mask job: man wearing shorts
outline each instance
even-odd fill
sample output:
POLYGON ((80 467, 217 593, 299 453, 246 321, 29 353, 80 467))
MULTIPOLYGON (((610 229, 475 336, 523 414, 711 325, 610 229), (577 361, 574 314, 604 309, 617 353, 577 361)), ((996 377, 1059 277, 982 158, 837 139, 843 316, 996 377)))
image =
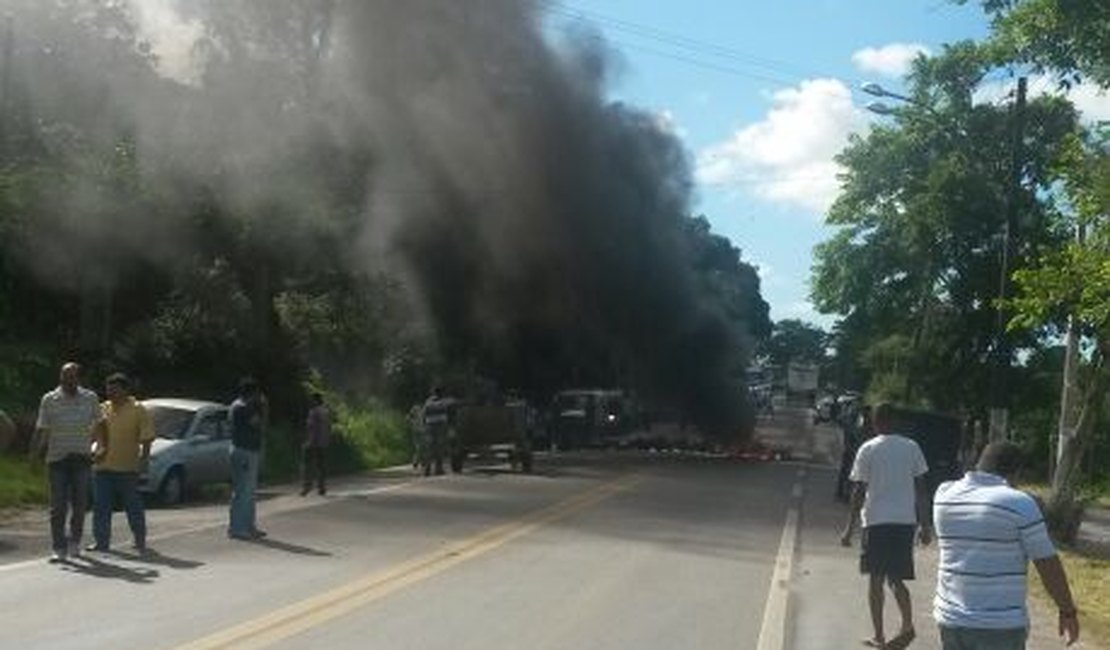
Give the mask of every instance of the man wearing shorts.
POLYGON ((841 539, 842 545, 849 546, 858 517, 862 524, 860 571, 869 576, 869 606, 874 634, 864 644, 883 650, 903 650, 915 639, 910 595, 904 581, 914 579, 913 546, 919 524, 921 544, 929 544, 933 535, 928 522, 928 502, 924 481, 927 465, 921 450, 911 438, 894 433, 893 410, 889 404, 879 404, 872 413, 874 437, 862 444, 856 455, 850 475, 853 484, 849 520, 841 539), (901 628, 896 636, 887 642, 883 627, 884 583, 890 586, 901 616, 901 628))

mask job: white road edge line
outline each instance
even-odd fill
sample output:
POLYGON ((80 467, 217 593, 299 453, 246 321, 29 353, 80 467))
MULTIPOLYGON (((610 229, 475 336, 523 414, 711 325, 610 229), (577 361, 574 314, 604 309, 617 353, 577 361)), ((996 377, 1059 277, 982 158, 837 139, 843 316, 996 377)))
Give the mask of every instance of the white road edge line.
POLYGON ((784 650, 787 642, 788 609, 793 568, 798 536, 799 513, 803 491, 804 469, 798 471, 798 481, 794 485, 792 491, 792 503, 787 513, 772 575, 756 650, 784 650))

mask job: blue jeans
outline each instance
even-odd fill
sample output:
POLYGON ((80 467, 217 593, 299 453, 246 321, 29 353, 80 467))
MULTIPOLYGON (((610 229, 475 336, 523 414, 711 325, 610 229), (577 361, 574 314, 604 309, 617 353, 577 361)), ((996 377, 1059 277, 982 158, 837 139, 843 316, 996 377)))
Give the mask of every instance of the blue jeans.
POLYGON ((74 456, 68 457, 49 463, 50 511, 50 524, 53 550, 65 554, 68 543, 79 544, 83 534, 85 517, 88 506, 90 461, 88 457, 74 456), (69 522, 69 529, 67 533, 67 518, 69 522))
POLYGON ((230 454, 232 485, 232 492, 230 506, 228 534, 234 536, 247 536, 257 529, 256 524, 255 491, 257 487, 260 452, 234 447, 230 454))
POLYGON ((133 535, 135 545, 140 548, 144 548, 146 543, 146 531, 145 506, 137 488, 138 474, 134 472, 121 472, 102 470, 95 470, 94 475, 94 492, 93 535, 98 548, 105 549, 110 546, 112 513, 114 504, 117 498, 122 500, 130 529, 133 535))

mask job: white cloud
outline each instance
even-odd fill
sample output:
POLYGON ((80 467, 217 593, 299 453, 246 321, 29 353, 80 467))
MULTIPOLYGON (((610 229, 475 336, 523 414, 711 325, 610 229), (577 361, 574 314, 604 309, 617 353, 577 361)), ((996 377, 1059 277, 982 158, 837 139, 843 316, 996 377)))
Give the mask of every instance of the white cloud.
MULTIPOLYGON (((1082 120, 1089 123, 1110 119, 1110 92, 1092 83, 1087 82, 1074 86, 1065 92, 1059 86, 1055 78, 1045 75, 1037 75, 1029 78, 1028 85, 1028 96, 1035 97, 1050 95, 1066 95, 1075 105, 1080 112, 1082 120)), ((1005 103, 1010 102, 1017 84, 1015 80, 1003 80, 984 84, 976 91, 974 98, 977 103, 1005 103)))
POLYGON ((846 146, 849 134, 864 130, 871 119, 870 114, 853 104, 851 91, 843 82, 833 79, 815 79, 802 82, 798 87, 778 91, 772 96, 773 106, 764 119, 741 128, 725 141, 703 149, 697 156, 697 180, 704 185, 730 189, 743 188, 768 201, 824 212, 839 191, 837 175, 840 170, 833 158, 846 146))
POLYGON ((158 68, 163 75, 187 84, 195 79, 196 71, 192 54, 195 44, 202 35, 203 27, 198 20, 185 20, 176 9, 174 0, 129 0, 143 38, 150 43, 153 52, 158 59, 158 68))
POLYGON ((878 48, 870 47, 859 50, 852 55, 852 61, 859 70, 892 77, 901 77, 907 73, 913 60, 919 55, 923 54, 927 55, 931 52, 927 47, 919 43, 891 43, 878 48))

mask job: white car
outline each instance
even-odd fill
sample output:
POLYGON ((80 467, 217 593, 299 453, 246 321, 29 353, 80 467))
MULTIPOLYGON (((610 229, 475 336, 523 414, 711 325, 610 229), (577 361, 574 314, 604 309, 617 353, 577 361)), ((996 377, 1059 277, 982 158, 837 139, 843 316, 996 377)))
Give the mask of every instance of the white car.
POLYGON ((142 401, 152 417, 156 438, 153 443, 147 471, 140 477, 139 490, 145 494, 155 495, 163 504, 177 504, 184 500, 189 490, 203 484, 230 483, 230 458, 231 440, 227 404, 188 399, 166 398, 155 398, 142 401))

